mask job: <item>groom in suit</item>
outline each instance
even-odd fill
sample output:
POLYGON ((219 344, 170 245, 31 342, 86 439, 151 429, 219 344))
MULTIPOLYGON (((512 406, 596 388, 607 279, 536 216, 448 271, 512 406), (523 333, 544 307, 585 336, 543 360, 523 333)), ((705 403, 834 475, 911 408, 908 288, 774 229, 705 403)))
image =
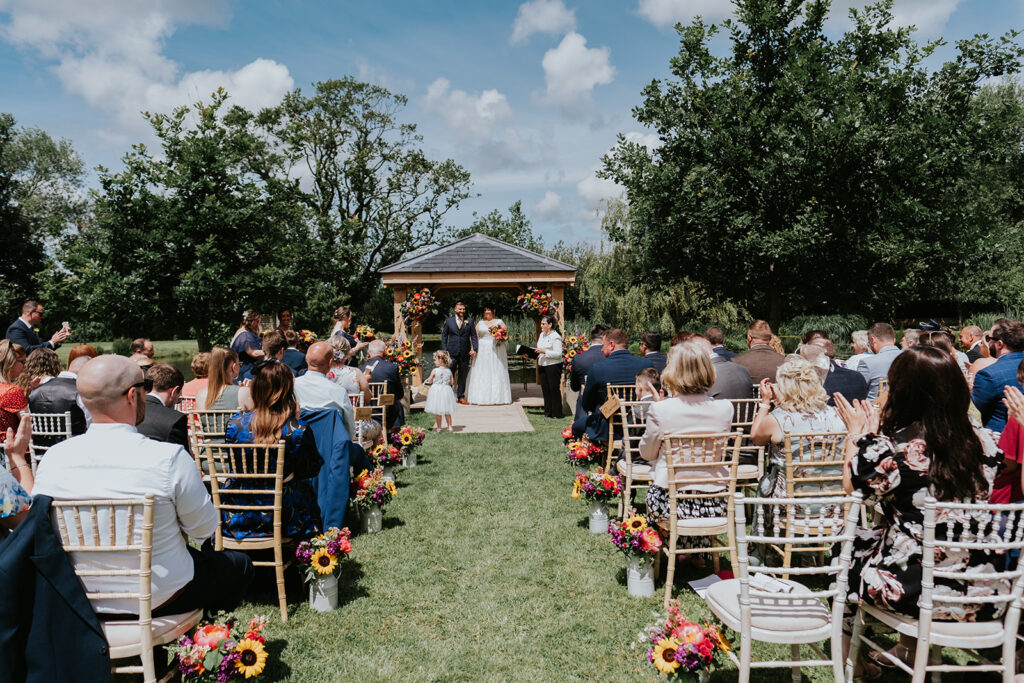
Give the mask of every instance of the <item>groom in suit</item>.
POLYGON ((452 359, 452 370, 457 376, 457 396, 459 403, 466 404, 465 394, 466 382, 470 365, 470 358, 476 355, 478 344, 475 329, 475 322, 471 317, 467 317, 465 304, 459 300, 454 307, 454 315, 446 319, 442 329, 441 349, 448 352, 452 359))

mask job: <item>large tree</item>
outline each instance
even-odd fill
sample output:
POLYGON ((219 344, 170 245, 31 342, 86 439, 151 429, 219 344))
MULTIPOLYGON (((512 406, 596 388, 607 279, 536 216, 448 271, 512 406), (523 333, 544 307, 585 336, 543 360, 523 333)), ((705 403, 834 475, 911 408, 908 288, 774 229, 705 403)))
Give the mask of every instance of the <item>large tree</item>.
POLYGON ((611 238, 631 246, 644 276, 671 283, 689 277, 709 285, 714 292, 745 302, 778 322, 788 311, 885 309, 909 298, 943 299, 955 273, 979 247, 996 207, 979 207, 973 200, 980 164, 1021 152, 992 129, 1006 119, 997 106, 985 113, 974 101, 983 80, 1019 69, 1023 50, 1008 36, 996 39, 980 36, 958 42, 956 58, 931 71, 924 64, 940 43, 917 44, 912 29, 892 26, 891 0, 851 13, 854 27, 834 40, 824 32, 828 0, 735 0, 735 18, 722 24, 732 46, 727 55, 715 55, 711 43, 720 28, 698 21, 677 28, 681 39, 679 54, 671 60, 672 80, 648 84, 634 117, 657 132, 662 145, 652 152, 623 138, 604 160, 603 175, 624 184, 632 218, 611 229, 611 238))

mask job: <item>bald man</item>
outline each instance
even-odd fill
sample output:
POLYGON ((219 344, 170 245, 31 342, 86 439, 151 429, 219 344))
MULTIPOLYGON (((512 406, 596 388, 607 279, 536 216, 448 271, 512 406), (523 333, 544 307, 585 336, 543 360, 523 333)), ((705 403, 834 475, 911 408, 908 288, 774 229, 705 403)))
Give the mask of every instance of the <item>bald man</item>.
POLYGON ((984 334, 980 327, 974 326, 966 326, 961 330, 959 339, 961 346, 966 352, 966 356, 969 363, 973 363, 986 354, 988 350, 984 343, 984 334))
MULTIPOLYGON (((77 376, 77 390, 93 421, 84 435, 73 437, 50 448, 38 468, 34 492, 59 500, 93 498, 103 499, 137 497, 155 493, 152 565, 152 600, 154 616, 176 614, 202 608, 213 611, 234 609, 244 596, 253 575, 252 561, 243 553, 213 550, 209 540, 218 525, 218 516, 192 458, 181 446, 147 439, 135 429, 145 416, 147 382, 139 366, 128 358, 106 354, 86 362, 77 376), (204 544, 201 552, 186 543, 183 533, 204 544)), ((87 592, 129 592, 138 590, 137 578, 83 578, 87 592)), ((97 601, 93 606, 98 613, 137 614, 138 599, 97 601)), ((126 569, 138 569, 137 552, 104 554, 102 566, 119 565, 126 569)), ((72 558, 78 568, 101 568, 90 558, 72 558)), ((106 528, 106 514, 101 512, 100 528, 106 528)), ((124 532, 126 520, 117 518, 119 529, 124 532)), ((141 517, 134 525, 137 534, 141 527, 141 517)))
POLYGON ((340 413, 350 438, 354 438, 356 433, 355 429, 354 410, 346 389, 327 377, 335 351, 327 342, 316 342, 309 347, 306 354, 307 370, 305 374, 295 379, 295 395, 301 409, 315 410, 329 408, 337 409, 340 413))

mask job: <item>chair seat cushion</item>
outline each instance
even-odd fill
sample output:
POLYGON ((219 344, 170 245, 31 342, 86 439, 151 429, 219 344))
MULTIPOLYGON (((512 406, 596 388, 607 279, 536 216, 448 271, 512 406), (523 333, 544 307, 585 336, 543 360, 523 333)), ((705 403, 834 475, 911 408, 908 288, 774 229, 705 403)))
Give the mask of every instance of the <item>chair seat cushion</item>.
MULTIPOLYGON (((140 630, 138 621, 132 620, 122 621, 103 621, 101 624, 110 649, 111 658, 125 657, 137 652, 140 646, 140 630)), ((151 630, 154 645, 172 642, 193 628, 202 619, 202 610, 195 610, 191 612, 152 618, 151 630)))
MULTIPOLYGON (((728 528, 729 522, 728 517, 696 517, 694 518, 677 519, 677 529, 682 532, 722 527, 728 528)), ((671 523, 669 519, 658 521, 658 526, 666 530, 670 529, 671 523)), ((720 532, 725 534, 725 531, 720 532)))
MULTIPOLYGON (((783 633, 815 630, 826 626, 830 623, 831 613, 821 600, 813 596, 808 588, 794 581, 782 580, 793 587, 793 591, 784 598, 751 590, 751 627, 757 630, 783 633), (793 595, 806 597, 793 599, 793 595)), ((739 604, 740 584, 738 579, 730 579, 711 584, 705 595, 705 603, 731 630, 740 631, 741 621, 739 604)))
POLYGON ((756 479, 759 475, 759 467, 755 464, 739 464, 737 470, 737 479, 756 479))
MULTIPOLYGON (((1004 627, 1003 621, 961 622, 932 620, 931 632, 933 635, 952 639, 963 638, 976 638, 997 637, 1000 643, 1004 627)), ((918 626, 918 620, 905 615, 883 609, 864 603, 861 607, 873 618, 885 624, 896 631, 909 635, 916 635, 918 626)))
POLYGON ((624 476, 631 472, 634 479, 644 478, 648 479, 652 478, 652 468, 649 464, 634 462, 631 465, 624 460, 619 460, 616 465, 617 471, 624 476))

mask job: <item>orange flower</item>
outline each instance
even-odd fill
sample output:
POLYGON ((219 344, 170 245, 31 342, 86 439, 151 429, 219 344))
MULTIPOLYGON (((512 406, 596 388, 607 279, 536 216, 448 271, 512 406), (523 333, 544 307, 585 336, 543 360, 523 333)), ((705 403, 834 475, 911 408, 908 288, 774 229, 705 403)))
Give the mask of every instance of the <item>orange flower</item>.
POLYGON ((684 621, 672 631, 672 636, 677 639, 682 643, 689 643, 695 645, 699 645, 705 638, 703 629, 697 624, 684 621))
POLYGON ((193 642, 197 645, 212 649, 216 648, 220 640, 231 637, 231 631, 226 626, 217 624, 208 624, 197 629, 193 637, 193 642))

